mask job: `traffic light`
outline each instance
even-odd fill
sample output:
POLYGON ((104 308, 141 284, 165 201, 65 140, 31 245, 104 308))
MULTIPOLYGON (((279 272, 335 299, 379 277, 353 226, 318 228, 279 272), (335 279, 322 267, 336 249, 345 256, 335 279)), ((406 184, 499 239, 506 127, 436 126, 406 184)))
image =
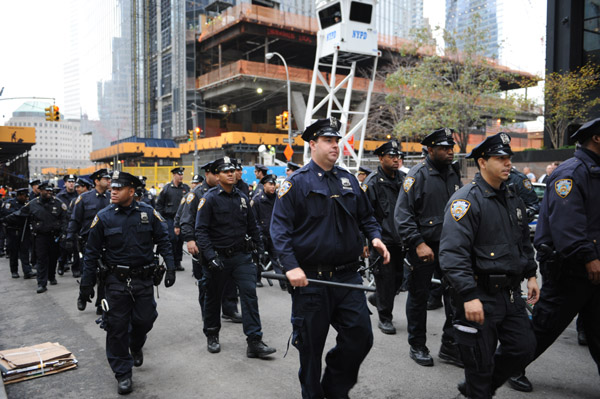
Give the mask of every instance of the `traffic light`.
POLYGON ((200 138, 201 137, 202 129, 200 127, 196 127, 195 130, 195 134, 196 138, 200 138))
POLYGON ((281 115, 277 115, 276 118, 276 128, 281 130, 282 128, 283 130, 283 125, 282 120, 283 116, 281 115))
POLYGON ((189 142, 193 141, 194 137, 194 130, 188 130, 188 142, 189 142))
POLYGON ((289 122, 289 115, 288 111, 283 111, 282 116, 282 129, 284 130, 288 130, 289 126, 288 124, 289 122))
POLYGON ((60 122, 60 116, 59 107, 57 106, 52 106, 53 108, 53 120, 58 122, 59 120, 60 122))
POLYGON ((50 106, 50 107, 45 108, 45 117, 46 121, 52 121, 54 120, 53 116, 54 106, 50 106))

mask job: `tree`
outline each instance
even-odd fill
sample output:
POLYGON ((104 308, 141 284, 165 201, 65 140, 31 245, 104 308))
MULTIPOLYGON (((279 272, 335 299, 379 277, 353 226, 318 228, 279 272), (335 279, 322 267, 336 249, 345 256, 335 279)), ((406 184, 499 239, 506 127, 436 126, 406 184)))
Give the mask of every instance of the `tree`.
POLYGON ((571 125, 583 122, 588 118, 590 111, 600 103, 600 98, 589 98, 586 94, 592 89, 600 86, 600 80, 598 76, 598 65, 589 63, 579 68, 565 73, 559 72, 553 72, 546 75, 544 91, 545 99, 545 115, 544 122, 545 128, 549 135, 553 148, 558 148, 566 143, 566 135, 571 125))
MULTIPOLYGON (((442 30, 445 46, 443 50, 438 48, 429 31, 425 29, 416 32, 412 51, 420 56, 420 62, 413 65, 403 66, 386 78, 386 86, 392 92, 386 97, 389 104, 411 109, 395 127, 395 134, 403 136, 422 136, 440 127, 449 127, 456 131, 455 138, 462 153, 466 152, 469 135, 472 131, 484 128, 488 119, 513 120, 524 100, 518 95, 501 95, 501 83, 518 83, 518 77, 500 68, 490 59, 484 56, 485 50, 484 44, 486 32, 480 29, 480 18, 476 15, 463 32, 457 33, 442 30)), ((530 85, 531 81, 521 81, 521 85, 530 85)))

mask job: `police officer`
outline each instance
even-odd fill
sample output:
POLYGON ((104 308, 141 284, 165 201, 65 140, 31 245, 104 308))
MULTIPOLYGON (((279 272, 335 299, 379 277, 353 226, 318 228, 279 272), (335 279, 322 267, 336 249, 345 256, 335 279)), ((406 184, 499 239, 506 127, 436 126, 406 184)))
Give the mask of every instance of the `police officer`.
MULTIPOLYGON (((7 245, 10 258, 10 265, 11 273, 13 278, 19 278, 18 269, 18 263, 20 258, 22 270, 24 275, 24 279, 29 279, 36 276, 36 272, 32 270, 29 260, 29 248, 31 231, 27 220, 24 216, 14 220, 10 223, 2 221, 6 224, 7 241, 7 245)), ((28 197, 28 188, 21 188, 16 191, 16 198, 12 198, 5 202, 0 212, 2 218, 20 210, 27 203, 28 197)))
POLYGON ((172 177, 172 181, 166 184, 160 193, 156 202, 156 209, 167 221, 170 240, 173 248, 176 270, 181 271, 185 270, 181 264, 183 249, 183 242, 181 236, 175 234, 174 227, 174 219, 178 208, 182 199, 190 190, 189 186, 183 182, 183 176, 185 168, 179 167, 171 169, 172 177))
MULTIPOLYGON (((90 227, 95 216, 102 209, 109 205, 110 199, 109 187, 111 174, 107 169, 99 169, 89 176, 94 183, 94 189, 91 190, 78 196, 74 204, 67 231, 67 240, 65 244, 67 248, 71 247, 76 248, 79 252, 84 253, 84 249, 88 238, 90 227)), ((104 297, 104 290, 103 286, 99 285, 96 303, 96 313, 101 315, 101 301, 104 297)))
POLYGON ((360 184, 362 185, 365 180, 372 172, 372 171, 370 168, 362 166, 360 166, 357 174, 357 178, 360 184))
MULTIPOLYGON (((408 248, 407 258, 411 266, 408 278, 408 294, 406 304, 408 339, 410 347, 409 355, 418 364, 424 366, 433 366, 434 362, 426 345, 427 304, 431 287, 431 280, 435 271, 439 269, 439 245, 442 228, 444 208, 450 196, 462 186, 459 174, 452 166, 454 141, 452 129, 440 128, 429 134, 420 143, 427 147, 428 153, 424 160, 410 169, 406 177, 396 205, 395 216, 399 234, 408 248)), ((443 328, 442 343, 438 356, 444 361, 461 366, 458 349, 453 339, 452 314, 448 293, 445 289, 444 302, 446 318, 443 328)))
POLYGON ((403 181, 406 174, 399 170, 400 160, 404 156, 397 141, 391 140, 377 148, 373 153, 378 156, 380 163, 376 172, 370 174, 364 181, 362 187, 365 191, 374 211, 375 218, 382 228, 382 240, 390 253, 390 265, 382 266, 381 258, 374 250, 371 254, 371 263, 377 288, 376 294, 371 294, 368 299, 371 303, 375 302, 379 317, 378 327, 384 334, 395 334, 396 330, 392 322, 392 314, 395 296, 402 284, 405 253, 394 221, 394 210, 403 181))
POLYGON ((7 216, 5 220, 10 224, 22 221, 21 217, 28 217, 33 229, 33 232, 36 236, 36 249, 38 262, 37 275, 37 280, 38 284, 37 293, 42 293, 47 291, 47 286, 48 280, 52 286, 57 284, 55 277, 56 269, 56 265, 59 253, 58 248, 58 242, 66 233, 68 218, 67 205, 53 197, 53 191, 54 185, 45 180, 39 186, 40 192, 40 196, 30 201, 18 211, 7 216))
POLYGON ((356 382, 360 365, 372 347, 373 336, 369 313, 364 293, 357 290, 308 285, 307 278, 317 278, 336 282, 362 284, 362 279, 358 271, 358 257, 364 251, 360 230, 382 255, 385 263, 389 263, 389 254, 381 239, 381 230, 374 217, 371 205, 355 177, 335 164, 339 156, 340 123, 335 117, 319 120, 307 127, 301 138, 310 144, 312 160, 285 180, 279 189, 271 224, 271 237, 289 282, 293 286, 292 305, 293 345, 298 349, 300 357, 299 376, 303 398, 345 398, 356 382), (330 324, 337 330, 336 346, 329 351, 326 357, 326 369, 322 376, 322 355, 330 324))
MULTIPOLYGON (((72 274, 74 278, 80 277, 82 272, 81 261, 79 250, 77 250, 77 245, 71 240, 67 239, 65 242, 65 248, 72 248, 73 255, 72 274)), ((88 179, 84 177, 79 177, 75 183, 75 191, 77 192, 78 196, 89 191, 93 187, 93 183, 88 179)), ((68 211, 69 215, 72 215, 77 199, 73 199, 68 207, 68 211)))
MULTIPOLYGON (((553 171, 547 182, 545 193, 541 206, 534 241, 543 281, 540 300, 534 308, 533 323, 537 344, 534 359, 540 356, 557 338, 571 322, 578 313, 582 323, 590 353, 600 372, 600 289, 600 209, 597 202, 600 197, 600 118, 588 122, 581 126, 571 137, 580 144, 573 157, 562 163, 553 171)), ((509 380, 512 387, 521 391, 532 391, 532 385, 525 376, 509 380)))
POLYGON ((142 182, 142 186, 137 189, 136 192, 136 200, 145 202, 154 208, 156 204, 155 205, 156 200, 155 196, 146 189, 146 185, 147 177, 145 176, 138 176, 138 179, 142 182))
POLYGON ((132 366, 140 367, 143 363, 143 348, 147 335, 158 315, 153 294, 153 286, 156 269, 153 250, 155 244, 167 267, 165 282, 167 288, 175 283, 175 265, 166 229, 168 225, 159 213, 146 203, 134 201, 135 190, 143 184, 138 178, 128 173, 116 171, 111 175, 111 205, 98 212, 91 224, 84 259, 84 268, 77 307, 82 311, 94 295, 93 287, 97 278, 105 278, 106 298, 105 319, 107 335, 106 342, 106 352, 109 364, 118 382, 118 394, 128 394, 133 390, 132 379, 132 366), (108 270, 106 276, 97 276, 96 272, 100 259, 108 270))
POLYGON ((526 207, 528 219, 531 222, 539 212, 539 199, 533 188, 532 184, 529 178, 515 167, 513 166, 511 169, 507 183, 518 195, 523 201, 526 207))
POLYGON ((233 186, 235 168, 227 156, 213 162, 211 169, 219 175, 219 185, 210 190, 200 199, 196 218, 195 233, 198 247, 206 260, 203 269, 206 280, 206 291, 204 315, 204 332, 207 337, 207 348, 210 353, 220 353, 219 335, 220 325, 220 306, 225 284, 230 279, 234 280, 239 289, 242 309, 242 320, 244 333, 247 337, 247 358, 264 358, 277 351, 267 346, 262 340, 261 324, 256 293, 256 270, 252 260, 246 235, 248 235, 260 253, 264 251, 256 221, 247 197, 233 186))
POLYGON ((176 235, 180 235, 181 231, 181 218, 183 210, 186 200, 193 191, 197 187, 201 184, 204 178, 198 174, 194 174, 190 182, 190 193, 189 193, 181 199, 180 204, 177 210, 174 220, 174 230, 176 235))
MULTIPOLYGON (((276 197, 275 190, 276 192, 277 175, 273 174, 267 174, 260 182, 263 186, 263 192, 256 196, 251 202, 252 210, 254 211, 256 218, 263 240, 264 247, 267 253, 266 257, 259 254, 257 269, 257 287, 262 287, 261 276, 262 268, 260 264, 267 265, 270 259, 275 269, 280 269, 276 258, 270 233, 270 228, 271 218, 276 197)), ((285 289, 285 283, 281 282, 280 286, 285 289)))
POLYGON ((29 182, 30 187, 31 185, 31 190, 29 193, 29 200, 39 197, 40 193, 39 185, 41 184, 41 180, 36 178, 35 179, 31 179, 29 182))
POLYGON ((256 179, 258 180, 258 183, 253 191, 252 198, 257 195, 258 195, 262 192, 263 186, 260 182, 267 174, 269 169, 265 166, 261 164, 255 164, 255 171, 254 171, 256 179))
MULTIPOLYGON (((68 206, 69 206, 72 201, 77 198, 77 193, 75 189, 75 183, 78 177, 72 174, 68 174, 63 177, 64 184, 64 188, 56 194, 56 198, 60 200, 68 206)), ((67 250, 62 244, 60 250, 60 255, 58 261, 57 274, 62 275, 69 269, 65 265, 70 257, 72 252, 67 250)))
POLYGON ((292 175, 296 170, 300 169, 301 166, 291 161, 287 163, 286 168, 286 176, 288 177, 292 175))
MULTIPOLYGON (((184 199, 181 211, 181 216, 180 221, 182 238, 186 245, 188 251, 192 256, 193 275, 196 279, 199 292, 198 298, 202 314, 204 314, 206 283, 202 269, 202 263, 203 259, 196 243, 195 232, 195 226, 198 207, 199 202, 210 189, 218 185, 218 176, 215 169, 211 171, 212 162, 208 162, 200 167, 205 171, 205 178, 203 182, 192 190, 184 199)), ((242 319, 237 307, 237 290, 232 280, 230 280, 226 283, 221 303, 222 305, 222 318, 237 323, 241 323, 242 319)))
POLYGON ((242 159, 237 158, 239 159, 232 159, 232 162, 234 162, 236 170, 235 171, 235 181, 236 179, 235 187, 236 187, 243 193, 247 196, 249 197, 249 188, 248 184, 242 179, 243 171, 242 159))
POLYGON ((485 138, 467 157, 475 160, 479 171, 472 182, 459 190, 451 197, 444 212, 444 222, 440 245, 440 265, 455 293, 455 336, 465 368, 466 383, 459 384, 460 393, 471 398, 491 398, 498 387, 504 383, 515 369, 519 369, 532 359, 535 348, 535 339, 525 308, 525 302, 521 297, 520 282, 527 278, 528 302, 535 303, 540 296, 536 278, 537 267, 529 237, 529 230, 525 206, 522 201, 506 184, 510 172, 512 151, 510 147, 510 136, 504 132, 485 138), (498 340, 502 344, 497 348, 498 340))

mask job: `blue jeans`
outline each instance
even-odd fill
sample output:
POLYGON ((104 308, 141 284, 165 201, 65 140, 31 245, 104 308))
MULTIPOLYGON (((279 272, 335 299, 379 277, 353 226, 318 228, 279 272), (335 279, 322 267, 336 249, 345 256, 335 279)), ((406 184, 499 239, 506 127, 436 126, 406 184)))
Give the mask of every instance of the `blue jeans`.
POLYGON ((249 253, 241 252, 228 258, 222 257, 221 259, 224 265, 224 270, 212 270, 203 265, 203 270, 206 284, 205 285, 204 331, 205 335, 218 335, 221 325, 220 319, 222 298, 225 291, 226 284, 231 278, 239 290, 242 315, 243 333, 248 337, 262 337, 261 325, 256 292, 256 268, 249 253))

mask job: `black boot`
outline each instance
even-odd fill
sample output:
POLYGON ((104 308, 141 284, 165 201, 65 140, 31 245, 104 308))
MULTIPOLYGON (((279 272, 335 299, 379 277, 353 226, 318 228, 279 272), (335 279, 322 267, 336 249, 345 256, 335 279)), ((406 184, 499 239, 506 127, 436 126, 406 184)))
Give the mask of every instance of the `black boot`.
POLYGON ((429 367, 434 365, 433 359, 429 353, 428 347, 424 346, 415 347, 411 346, 409 354, 411 359, 413 359, 416 363, 420 365, 429 367))
POLYGON ((64 275, 64 270, 65 272, 64 265, 65 264, 59 264, 57 268, 57 274, 60 276, 64 275))
POLYGON ((218 335, 208 335, 207 338, 207 350, 211 353, 219 353, 221 348, 220 347, 219 339, 218 335))
POLYGON ((444 361, 462 368, 464 367, 463 363, 460 357, 460 352, 458 346, 455 342, 443 341, 441 346, 438 357, 444 361))
POLYGON ((526 376, 524 372, 510 377, 508 380, 510 387, 518 391, 525 392, 530 392, 533 390, 533 386, 526 376))
POLYGON ((247 350, 247 358, 263 358, 268 356, 276 352, 275 348, 268 347, 261 339, 260 337, 249 337, 247 340, 248 345, 247 350))
POLYGON ((134 367, 140 367, 143 363, 144 357, 142 349, 140 349, 137 351, 131 350, 131 354, 133 358, 133 363, 134 367))
POLYGON ((122 379, 118 381, 118 394, 123 395, 131 393, 133 390, 132 378, 131 377, 127 377, 122 379))

